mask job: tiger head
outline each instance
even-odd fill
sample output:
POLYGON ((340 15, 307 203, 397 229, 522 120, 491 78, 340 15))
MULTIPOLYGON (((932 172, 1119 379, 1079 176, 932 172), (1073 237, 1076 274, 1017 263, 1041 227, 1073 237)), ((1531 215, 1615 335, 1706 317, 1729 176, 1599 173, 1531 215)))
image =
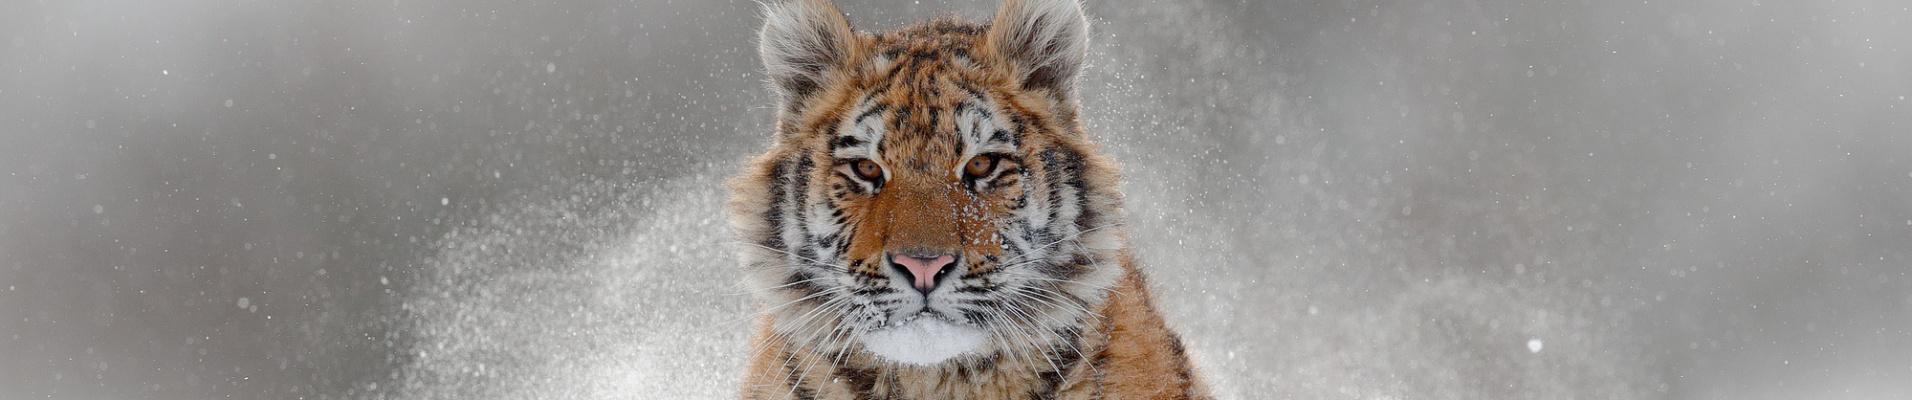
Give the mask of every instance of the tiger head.
POLYGON ((1092 311, 1121 272, 1122 247, 1119 179, 1112 164, 1097 154, 1080 129, 1075 82, 1087 52, 1087 22, 1076 0, 1008 0, 989 24, 973 24, 946 17, 883 33, 856 31, 826 0, 792 0, 767 5, 759 50, 779 102, 774 146, 733 179, 732 222, 742 239, 747 280, 763 299, 771 329, 788 344, 839 354, 868 354, 903 365, 930 365, 964 357, 1054 351, 1095 318, 1092 311))

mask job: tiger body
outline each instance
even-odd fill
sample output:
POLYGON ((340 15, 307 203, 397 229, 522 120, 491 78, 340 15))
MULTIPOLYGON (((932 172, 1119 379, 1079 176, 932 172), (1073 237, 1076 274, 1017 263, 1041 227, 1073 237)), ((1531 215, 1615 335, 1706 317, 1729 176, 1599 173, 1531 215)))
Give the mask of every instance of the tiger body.
POLYGON ((941 18, 890 32, 855 32, 826 0, 796 0, 768 5, 760 50, 780 101, 775 142, 730 181, 732 225, 740 236, 746 280, 764 303, 741 396, 749 399, 1206 399, 1179 340, 1154 309, 1145 278, 1128 251, 1117 168, 1088 141, 1080 126, 1074 81, 1086 54, 1086 20, 1074 0, 1008 0, 988 26, 941 18))

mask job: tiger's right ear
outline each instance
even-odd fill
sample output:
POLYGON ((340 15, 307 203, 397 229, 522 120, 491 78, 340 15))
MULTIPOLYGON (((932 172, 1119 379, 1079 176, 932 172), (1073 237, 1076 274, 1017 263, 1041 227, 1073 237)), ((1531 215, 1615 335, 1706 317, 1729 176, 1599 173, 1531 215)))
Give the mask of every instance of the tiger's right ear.
POLYGON ((793 112, 799 110, 802 104, 828 83, 829 73, 849 60, 855 34, 841 13, 827 0, 773 0, 765 4, 765 23, 760 33, 760 54, 775 91, 780 95, 783 110, 793 112))

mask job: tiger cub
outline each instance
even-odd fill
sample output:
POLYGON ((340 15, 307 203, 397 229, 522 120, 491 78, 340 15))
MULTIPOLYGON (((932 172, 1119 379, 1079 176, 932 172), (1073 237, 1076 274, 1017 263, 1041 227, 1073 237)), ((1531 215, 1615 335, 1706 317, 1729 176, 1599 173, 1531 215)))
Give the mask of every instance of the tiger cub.
POLYGON ((886 32, 854 31, 828 0, 791 0, 768 4, 759 50, 778 100, 774 144, 729 181, 731 222, 743 243, 741 256, 748 282, 763 304, 742 393, 744 399, 1202 399, 1209 395, 1192 371, 1182 344, 1153 307, 1144 276, 1127 248, 1118 168, 1087 139, 1079 120, 1076 80, 1087 55, 1088 23, 1077 0, 1008 0, 987 25, 945 17, 886 32))

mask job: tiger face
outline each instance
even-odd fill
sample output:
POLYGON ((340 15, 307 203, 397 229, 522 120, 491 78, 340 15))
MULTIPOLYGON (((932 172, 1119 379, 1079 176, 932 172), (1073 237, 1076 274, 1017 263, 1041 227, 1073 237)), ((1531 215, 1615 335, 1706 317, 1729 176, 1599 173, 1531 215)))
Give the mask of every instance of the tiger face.
POLYGON ((874 33, 853 31, 832 6, 820 0, 801 0, 769 5, 760 49, 780 101, 775 144, 733 181, 732 222, 747 245, 743 254, 750 282, 767 304, 773 331, 787 342, 832 354, 866 354, 903 365, 932 365, 955 359, 1049 352, 1074 340, 1118 275, 1123 238, 1113 226, 1122 222, 1114 168, 1084 140, 1077 119, 1074 80, 1086 51, 1086 21, 1074 1, 1008 1, 989 26, 940 19, 893 31, 874 33))

